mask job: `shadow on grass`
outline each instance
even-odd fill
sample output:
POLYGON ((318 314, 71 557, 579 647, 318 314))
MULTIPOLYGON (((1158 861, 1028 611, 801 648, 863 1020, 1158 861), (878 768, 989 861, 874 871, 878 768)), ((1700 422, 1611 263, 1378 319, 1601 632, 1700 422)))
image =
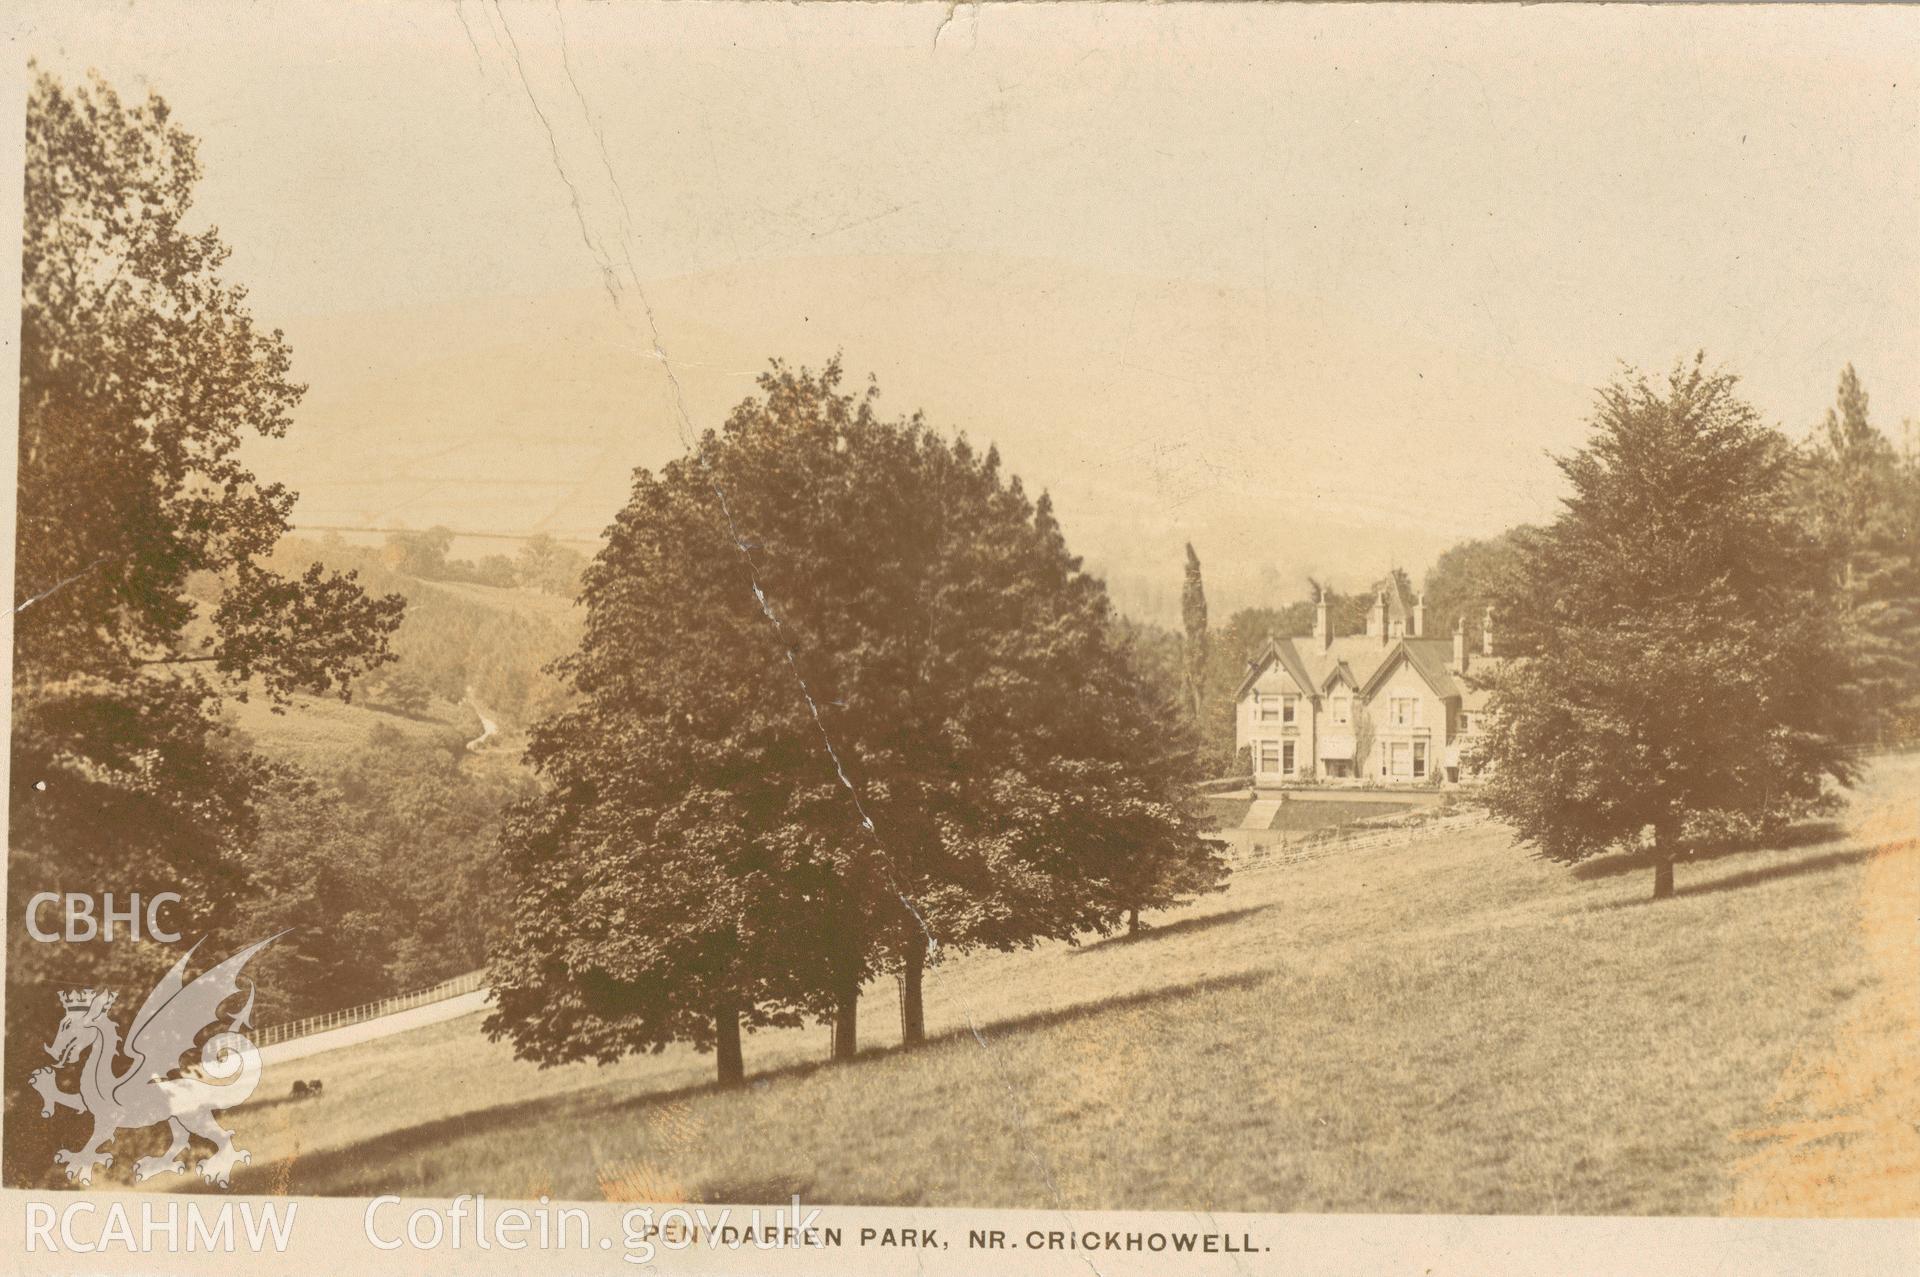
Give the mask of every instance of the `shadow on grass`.
MULTIPOLYGON (((1849 836, 1843 826, 1836 821, 1814 821, 1793 826, 1764 843, 1706 847, 1695 850, 1678 863, 1681 867, 1723 859, 1799 849, 1843 841, 1849 836)), ((1650 872, 1654 862, 1646 853, 1632 852, 1597 857, 1574 866, 1573 877, 1583 881, 1599 880, 1637 872, 1650 872)))
POLYGON ((1145 943, 1159 939, 1186 934, 1237 921, 1273 908, 1270 903, 1238 909, 1223 911, 1184 919, 1164 925, 1143 925, 1141 930, 1133 934, 1122 933, 1069 949, 1068 956, 1077 957, 1106 949, 1145 943))
MULTIPOLYGON (((696 1097, 752 1094, 746 1089, 723 1090, 712 1082, 635 1095, 609 1094, 618 1083, 573 1093, 498 1104, 400 1129, 351 1144, 241 1169, 234 1179, 234 1192, 280 1191, 323 1196, 362 1196, 380 1192, 417 1192, 423 1185, 411 1171, 429 1168, 435 1154, 473 1138, 495 1139, 518 1130, 533 1147, 550 1145, 553 1133, 540 1129, 551 1123, 601 1124, 696 1097)), ((1207 978, 1005 1019, 974 1028, 961 1027, 930 1037, 923 1046, 870 1048, 842 1066, 826 1061, 798 1062, 749 1075, 749 1085, 798 1081, 835 1067, 858 1068, 907 1054, 982 1039, 991 1047, 1005 1039, 1099 1015, 1220 990, 1250 987, 1269 977, 1268 971, 1207 978)), ((801 1180, 783 1178, 760 1181, 714 1181, 695 1190, 694 1203, 788 1201, 801 1180)), ((179 1190, 194 1193, 209 1191, 197 1183, 179 1190)), ((872 1202, 834 1204, 912 1204, 872 1202)))
MULTIPOLYGON (((1677 899, 1743 889, 1774 880, 1817 874, 1860 863, 1882 852, 1901 852, 1913 850, 1919 843, 1909 841, 1905 843, 1876 846, 1855 846, 1797 860, 1785 861, 1698 883, 1677 885, 1672 898, 1677 899)), ((1597 909, 1635 908, 1656 903, 1649 895, 1597 905, 1597 909)), ((1676 867, 1676 874, 1684 874, 1686 865, 1676 867)))
POLYGON ((695 1192, 696 1201, 702 1204, 719 1203, 749 1205, 788 1205, 796 1198, 811 1199, 814 1180, 810 1177, 792 1176, 729 1180, 722 1179, 704 1182, 695 1192))
POLYGON ((243 1110, 250 1115, 292 1105, 307 1104, 321 1099, 321 1094, 310 1094, 294 1095, 287 1091, 281 1091, 280 1093, 260 1099, 248 1099, 243 1110))

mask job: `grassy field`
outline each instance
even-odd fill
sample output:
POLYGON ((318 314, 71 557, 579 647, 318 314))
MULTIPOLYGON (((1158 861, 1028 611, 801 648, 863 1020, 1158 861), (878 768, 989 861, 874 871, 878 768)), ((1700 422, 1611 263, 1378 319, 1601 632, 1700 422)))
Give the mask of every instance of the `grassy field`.
MULTIPOLYGON (((1413 809, 1415 803, 1383 801, 1295 800, 1281 804, 1267 825, 1267 829, 1297 833, 1379 819, 1401 814, 1413 809)), ((1207 802, 1218 828, 1238 828, 1252 803, 1248 798, 1211 798, 1207 802)))
POLYGON ((364 749, 373 732, 382 726, 422 740, 438 737, 459 741, 478 735, 481 729, 478 719, 468 706, 435 700, 424 714, 408 716, 356 702, 347 704, 333 697, 296 696, 283 713, 275 714, 265 695, 257 695, 246 703, 230 702, 227 711, 234 726, 253 740, 260 750, 272 757, 316 767, 339 765, 364 749))
MULTIPOLYGON (((1495 825, 1246 874, 1226 893, 1155 922, 1140 938, 943 963, 927 983, 931 1044, 911 1053, 879 1046, 851 1065, 827 1067, 825 1029, 749 1038, 750 1087, 727 1094, 710 1089, 711 1059, 682 1049, 613 1065, 536 1070, 479 1035, 475 1016, 269 1072, 260 1100, 231 1115, 255 1161, 235 1187, 251 1192, 768 1201, 796 1192, 818 1203, 1293 1211, 1910 1214, 1920 1210, 1915 1014, 1920 985, 1911 920, 1920 912, 1920 857, 1913 842, 1920 759, 1882 763, 1846 817, 1771 848, 1682 865, 1675 899, 1651 905, 1649 869, 1622 858, 1574 870, 1530 860, 1495 825), (326 1081, 320 1100, 282 1100, 294 1074, 326 1081)), ((875 992, 862 1026, 888 1032, 892 997, 875 992)))
MULTIPOLYGON (((297 695, 279 714, 259 689, 248 703, 228 702, 228 720, 268 756, 323 771, 347 761, 363 751, 371 735, 382 726, 419 741, 433 740, 457 745, 480 735, 483 727, 471 704, 434 697, 422 713, 402 714, 380 703, 377 692, 360 686, 351 704, 332 696, 297 695)), ((419 595, 445 595, 483 613, 546 622, 571 623, 575 609, 571 600, 530 590, 496 588, 467 583, 425 581, 404 577, 407 587, 419 595)), ((505 722, 485 753, 486 765, 516 766, 524 741, 523 723, 505 722)), ((292 554, 311 553, 321 548, 294 541, 292 554)), ((373 589, 393 588, 396 579, 383 579, 373 589)), ((497 706, 485 706, 491 717, 502 716, 497 706)), ((417 607, 407 623, 419 624, 417 607)), ((531 672, 544 657, 528 665, 531 672)))
POLYGON ((575 602, 571 597, 550 594, 532 588, 504 588, 465 582, 415 580, 418 588, 436 591, 475 603, 486 608, 548 618, 573 618, 580 614, 575 602))
POLYGON ((1379 820, 1413 810, 1414 804, 1386 802, 1290 801, 1283 804, 1268 828, 1291 832, 1304 832, 1363 821, 1379 820))

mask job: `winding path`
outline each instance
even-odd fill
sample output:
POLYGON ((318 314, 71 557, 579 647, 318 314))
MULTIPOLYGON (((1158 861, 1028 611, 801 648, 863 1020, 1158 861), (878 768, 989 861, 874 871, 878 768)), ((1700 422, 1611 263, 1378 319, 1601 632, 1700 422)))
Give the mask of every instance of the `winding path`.
POLYGON ((466 742, 466 750, 477 751, 482 748, 493 738, 498 735, 498 726, 496 721, 487 715, 474 697, 472 689, 468 687, 465 694, 465 702, 480 721, 482 731, 479 736, 466 742))

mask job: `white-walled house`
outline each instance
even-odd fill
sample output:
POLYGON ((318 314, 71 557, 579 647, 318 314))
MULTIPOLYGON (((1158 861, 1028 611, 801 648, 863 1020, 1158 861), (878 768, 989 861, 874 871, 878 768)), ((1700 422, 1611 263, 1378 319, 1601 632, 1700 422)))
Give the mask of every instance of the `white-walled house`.
POLYGON ((1269 639, 1252 661, 1236 696, 1236 745, 1250 751, 1255 784, 1264 787, 1314 779, 1382 784, 1456 783, 1461 779, 1463 750, 1485 708, 1487 692, 1471 677, 1494 669, 1491 615, 1486 618, 1477 652, 1469 654, 1463 625, 1456 622, 1451 640, 1424 636, 1424 598, 1409 607, 1396 586, 1376 596, 1365 635, 1333 636, 1324 592, 1318 601, 1313 635, 1269 639))

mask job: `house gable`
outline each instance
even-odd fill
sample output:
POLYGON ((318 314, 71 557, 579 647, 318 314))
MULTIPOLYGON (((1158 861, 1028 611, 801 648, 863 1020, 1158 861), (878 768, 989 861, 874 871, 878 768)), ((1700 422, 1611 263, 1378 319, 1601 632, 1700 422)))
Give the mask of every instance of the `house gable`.
POLYGON ((1415 652, 1404 639, 1394 646, 1366 680, 1359 692, 1370 699, 1386 680, 1403 664, 1412 668, 1435 695, 1442 700, 1457 699, 1461 693, 1456 681, 1442 666, 1436 667, 1432 660, 1422 659, 1423 654, 1415 652))
POLYGON ((1250 664, 1249 669, 1235 695, 1236 702, 1243 700, 1256 689, 1267 691, 1284 691, 1288 688, 1267 683, 1264 678, 1271 670, 1283 673, 1297 692, 1310 698, 1315 692, 1314 684, 1290 643, 1269 638, 1266 648, 1250 664))
POLYGON ((1504 663, 1492 654, 1490 638, 1470 661, 1462 649, 1465 635, 1430 639, 1423 634, 1425 603, 1391 586, 1377 591, 1366 634, 1334 635, 1328 627, 1324 594, 1319 601, 1313 633, 1284 639, 1270 635, 1250 660, 1234 696, 1236 748, 1251 751, 1255 786, 1283 784, 1300 777, 1404 783, 1425 781, 1456 767, 1462 711, 1477 714, 1492 695, 1484 680, 1504 663))

